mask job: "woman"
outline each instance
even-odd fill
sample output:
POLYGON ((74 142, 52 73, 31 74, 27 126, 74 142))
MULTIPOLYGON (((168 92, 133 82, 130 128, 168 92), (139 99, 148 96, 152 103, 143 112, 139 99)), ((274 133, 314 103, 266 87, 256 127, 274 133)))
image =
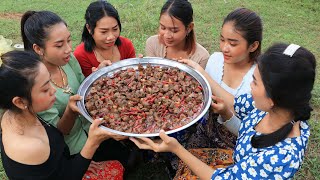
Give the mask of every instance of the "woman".
MULTIPOLYGON (((257 67, 254 71, 253 78, 251 85, 251 95, 242 95, 235 99, 234 103, 234 110, 239 116, 241 123, 236 147, 233 156, 234 160, 234 164, 224 168, 215 169, 210 167, 198 159, 180 145, 175 139, 168 136, 163 132, 159 133, 162 141, 157 143, 147 138, 136 139, 132 138, 139 148, 146 149, 151 149, 158 152, 173 152, 201 179, 288 179, 292 178, 302 164, 304 153, 307 147, 307 143, 310 133, 307 121, 310 117, 310 113, 312 109, 310 106, 311 92, 314 84, 316 61, 314 55, 304 48, 297 45, 277 44, 271 47, 259 58, 257 67)), ((232 114, 229 108, 230 99, 221 93, 222 98, 214 105, 219 105, 219 110, 225 114, 232 114), (221 99, 227 99, 226 103, 221 99)))
POLYGON ((83 74, 87 77, 92 73, 92 67, 94 71, 96 68, 106 66, 123 59, 136 58, 134 46, 130 40, 124 37, 120 36, 121 29, 121 25, 120 18, 116 9, 109 3, 105 1, 97 1, 91 3, 88 7, 86 11, 85 16, 86 23, 83 29, 82 38, 82 43, 76 47, 74 54, 78 60, 82 70, 83 74))
POLYGON ((193 9, 189 1, 183 0, 168 0, 163 6, 160 13, 159 27, 159 31, 157 35, 152 36, 147 39, 146 44, 145 52, 146 56, 159 57, 170 59, 190 59, 196 62, 201 65, 201 67, 205 68, 209 57, 209 53, 204 47, 197 43, 194 30, 193 13, 193 9))
MULTIPOLYGON (((47 11, 28 11, 23 16, 21 22, 21 32, 23 39, 25 50, 34 52, 39 55, 41 60, 47 68, 51 76, 50 82, 56 90, 56 100, 53 106, 49 109, 38 113, 44 120, 58 128, 62 133, 66 142, 69 147, 71 155, 76 154, 81 151, 87 139, 87 134, 90 123, 83 117, 76 112, 70 111, 69 105, 67 106, 69 98, 75 98, 75 100, 80 100, 78 96, 73 96, 77 91, 84 78, 77 60, 72 56, 71 36, 66 24, 59 16, 54 13, 47 11)), ((113 159, 117 159, 126 165, 129 150, 116 140, 124 139, 125 137, 115 135, 113 138, 103 142, 93 158, 95 161, 99 161, 113 159)))
MULTIPOLYGON (((205 70, 216 85, 212 88, 213 94, 219 96, 220 90, 229 92, 230 96, 237 97, 242 94, 251 93, 250 83, 252 82, 252 75, 256 66, 256 61, 261 52, 262 34, 263 27, 260 17, 254 12, 245 8, 238 8, 228 14, 223 22, 220 37, 220 48, 221 52, 216 52, 211 55, 206 66, 205 70)), ((190 138, 187 148, 210 147, 216 147, 226 149, 233 149, 238 135, 239 124, 222 123, 223 117, 219 116, 210 111, 209 119, 206 123, 197 125, 197 132, 190 138)), ((232 117, 224 117, 225 118, 229 119, 232 117)), ((236 118, 234 115, 232 118, 236 118)))
MULTIPOLYGON (((90 128, 86 142, 80 152, 71 157, 63 136, 57 129, 43 120, 37 113, 51 108, 54 104, 56 100, 55 94, 56 90, 50 83, 50 75, 46 67, 34 53, 21 51, 14 51, 6 53, 2 57, 3 63, 0 68, 0 108, 6 110, 1 118, 1 129, 0 140, 2 164, 9 179, 81 179, 84 175, 93 177, 95 172, 101 178, 103 174, 108 175, 113 178, 122 178, 124 169, 118 161, 112 161, 95 164, 99 171, 85 173, 88 168, 94 153, 102 141, 111 137, 110 133, 98 127, 102 122, 99 120, 94 120, 90 128)), ((68 106, 71 111, 77 111, 75 101, 81 97, 74 96, 70 98, 68 106)))

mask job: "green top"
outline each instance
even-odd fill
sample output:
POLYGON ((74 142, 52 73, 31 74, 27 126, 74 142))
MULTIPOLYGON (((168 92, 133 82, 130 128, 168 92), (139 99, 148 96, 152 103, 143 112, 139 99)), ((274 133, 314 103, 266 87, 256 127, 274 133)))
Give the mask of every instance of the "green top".
MULTIPOLYGON (((80 152, 85 143, 87 139, 87 135, 86 135, 85 131, 89 132, 88 131, 90 124, 84 117, 79 115, 79 116, 75 121, 75 123, 69 134, 64 136, 64 139, 70 150, 70 154, 72 155, 80 152)), ((37 114, 43 118, 43 119, 56 127, 58 122, 62 116, 65 110, 69 100, 70 94, 63 92, 63 89, 59 88, 52 84, 57 90, 55 94, 56 96, 56 100, 52 108, 37 114)), ((62 68, 67 75, 68 83, 71 88, 73 93, 76 94, 79 87, 81 83, 84 79, 84 75, 82 74, 80 66, 76 58, 72 55, 69 62, 65 65, 62 68)))

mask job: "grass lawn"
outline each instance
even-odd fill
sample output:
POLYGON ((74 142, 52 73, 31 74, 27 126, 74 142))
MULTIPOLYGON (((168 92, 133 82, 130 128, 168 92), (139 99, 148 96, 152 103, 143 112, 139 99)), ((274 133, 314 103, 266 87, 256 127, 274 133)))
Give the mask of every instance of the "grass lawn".
MULTIPOLYGON (((221 26, 224 16, 237 7, 246 7, 255 11, 262 17, 264 25, 264 38, 262 46, 263 51, 272 44, 278 42, 294 43, 305 47, 314 53, 319 63, 320 59, 320 0, 267 0, 269 1, 257 0, 253 1, 247 0, 190 0, 194 9, 194 17, 196 33, 198 42, 204 46, 211 53, 219 50, 219 35, 221 26)), ((81 34, 84 24, 84 13, 86 8, 91 1, 82 0, 78 1, 62 0, 58 1, 42 0, 1 0, 0 5, 0 34, 7 38, 12 39, 14 43, 21 43, 20 32, 20 18, 23 13, 28 10, 49 10, 55 12, 63 18, 67 23, 72 35, 73 47, 80 43, 81 34)), ((133 41, 137 54, 140 53, 144 54, 144 48, 146 39, 157 32, 159 15, 160 10, 165 0, 109 0, 119 12, 122 24, 122 35, 129 38, 133 41)), ((318 143, 320 139, 320 78, 318 75, 314 89, 312 103, 315 109, 312 115, 310 122, 312 128, 308 151, 301 170, 296 174, 295 179, 320 179, 320 144, 318 143)), ((317 67, 317 74, 319 74, 320 64, 317 67)), ((0 170, 3 174, 2 166, 0 170)))

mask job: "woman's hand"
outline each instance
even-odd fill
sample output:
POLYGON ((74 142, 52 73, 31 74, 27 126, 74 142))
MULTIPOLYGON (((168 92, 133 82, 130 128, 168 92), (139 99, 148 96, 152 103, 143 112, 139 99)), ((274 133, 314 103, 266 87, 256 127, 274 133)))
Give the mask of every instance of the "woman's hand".
POLYGON ((189 59, 178 59, 178 62, 186 64, 197 70, 201 73, 204 71, 205 71, 198 63, 189 59))
POLYGON ((134 142, 140 149, 145 149, 152 150, 156 152, 174 152, 180 144, 179 143, 175 138, 170 137, 164 133, 166 132, 162 130, 160 132, 160 136, 161 140, 152 140, 148 138, 136 138, 130 137, 130 140, 134 142))
POLYGON ((222 118, 223 121, 227 121, 226 120, 231 118, 233 115, 233 113, 228 107, 224 101, 224 100, 216 96, 212 95, 212 100, 211 107, 214 112, 220 114, 222 118))
POLYGON ((94 144, 98 145, 103 141, 107 139, 111 138, 117 134, 115 134, 99 127, 105 121, 98 119, 94 119, 96 120, 93 120, 91 125, 90 126, 88 136, 88 140, 89 140, 94 144))
POLYGON ((212 98, 211 107, 215 114, 216 113, 221 114, 225 114, 228 110, 228 108, 225 103, 224 100, 216 96, 212 95, 212 98))
POLYGON ((76 113, 80 113, 80 111, 76 104, 76 102, 81 100, 82 98, 80 95, 76 94, 77 95, 70 96, 69 101, 67 107, 68 108, 73 112, 76 113))
POLYGON ((138 54, 138 58, 143 58, 145 56, 142 54, 138 54))
POLYGON ((104 60, 97 66, 99 67, 92 67, 92 72, 94 72, 104 67, 112 65, 112 62, 109 60, 104 60))

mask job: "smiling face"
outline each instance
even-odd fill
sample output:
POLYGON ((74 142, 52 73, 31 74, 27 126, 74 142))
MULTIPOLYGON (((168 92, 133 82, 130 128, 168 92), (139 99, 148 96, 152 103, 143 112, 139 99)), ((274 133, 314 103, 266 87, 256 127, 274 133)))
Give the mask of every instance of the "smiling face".
POLYGON ((51 85, 50 80, 50 75, 45 65, 41 63, 40 63, 39 67, 39 71, 36 77, 35 76, 35 81, 34 85, 31 90, 32 104, 33 111, 36 113, 39 112, 44 111, 51 108, 52 107, 54 103, 56 98, 55 95, 56 89, 51 85))
POLYGON ((235 30, 234 23, 232 22, 228 22, 223 25, 220 37, 220 49, 224 55, 224 59, 225 63, 236 63, 249 62, 249 54, 252 47, 250 45, 248 49, 248 42, 242 37, 241 32, 235 30))
POLYGON ((65 24, 61 22, 50 27, 47 32, 48 36, 45 42, 45 48, 40 48, 40 50, 35 52, 40 52, 38 53, 42 58, 43 63, 47 65, 60 66, 62 66, 68 63, 70 59, 70 55, 72 51, 72 47, 70 33, 68 29, 65 24))
MULTIPOLYGON (((120 35, 120 29, 117 21, 115 18, 107 16, 105 16, 98 21, 97 20, 96 26, 92 35, 93 38, 98 49, 108 49, 114 46, 116 41, 120 35)), ((89 31, 90 33, 90 29, 88 26, 87 28, 89 31)))
POLYGON ((191 26, 188 30, 185 26, 182 21, 170 16, 166 13, 165 13, 161 15, 160 19, 159 34, 160 38, 164 44, 164 45, 169 47, 178 46, 182 46, 182 48, 185 44, 186 37, 187 33, 191 31, 191 26))

